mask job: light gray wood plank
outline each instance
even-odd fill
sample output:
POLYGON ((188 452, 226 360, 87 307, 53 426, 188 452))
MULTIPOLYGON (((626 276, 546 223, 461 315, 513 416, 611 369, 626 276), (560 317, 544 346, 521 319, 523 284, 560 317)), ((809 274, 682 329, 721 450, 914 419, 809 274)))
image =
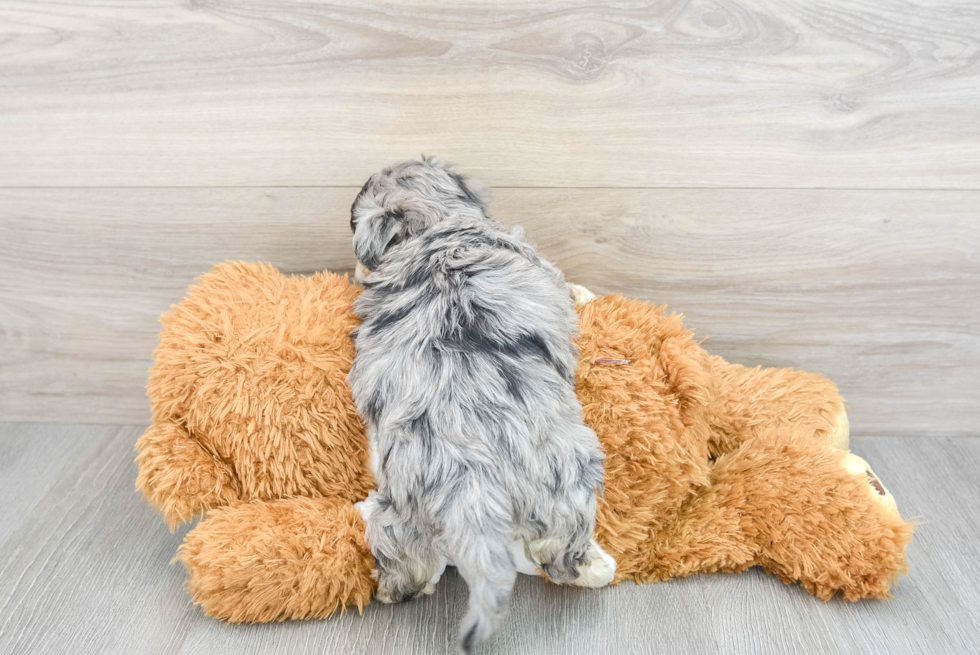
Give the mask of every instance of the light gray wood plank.
MULTIPOLYGON (((618 292, 682 311, 710 351, 747 365, 790 366, 821 372, 837 382, 849 403, 854 433, 905 435, 977 435, 980 417, 980 302, 980 253, 979 192, 782 190, 496 189, 492 208, 500 221, 525 225, 530 239, 573 280, 601 293, 618 292)), ((356 189, 0 189, 0 418, 119 423, 148 421, 149 407, 143 391, 161 313, 180 299, 193 279, 224 259, 266 260, 288 273, 353 269, 347 213, 356 189)))
POLYGON ((962 648, 969 652, 980 652, 980 586, 980 510, 980 483, 975 468, 980 459, 980 439, 942 439, 932 442, 895 444, 888 438, 861 439, 854 450, 871 463, 876 472, 889 471, 886 483, 897 499, 904 515, 919 523, 914 539, 916 558, 911 561, 915 585, 902 584, 899 588, 900 598, 907 592, 909 614, 901 623, 897 622, 891 628, 898 631, 901 625, 923 625, 929 623, 916 609, 928 603, 940 609, 945 621, 930 627, 939 641, 942 633, 953 648, 949 652, 962 648))
POLYGON ((18 465, 3 482, 4 501, 20 508, 13 519, 7 512, 0 516, 0 572, 0 651, 3 655, 71 653, 175 653, 190 622, 202 620, 183 591, 183 570, 169 563, 184 533, 170 534, 152 509, 141 500, 134 487, 136 472, 132 449, 142 427, 31 426, 7 424, 0 426, 0 448, 23 448, 18 465), (60 462, 66 453, 76 455, 67 466, 60 462), (51 470, 36 476, 51 462, 51 470), (26 510, 28 518, 16 518, 26 510))
MULTIPOLYGON (((451 568, 433 596, 398 606, 370 605, 361 616, 355 611, 331 620, 259 625, 228 625, 208 618, 192 607, 182 587, 183 570, 169 564, 183 531, 173 535, 133 491, 132 445, 141 428, 129 427, 0 424, 0 448, 16 453, 17 466, 0 480, 5 510, 0 516, 0 571, 0 653, 145 653, 190 654, 324 653, 425 655, 454 652, 455 631, 465 609, 466 586, 451 568), (35 476, 49 462, 60 471, 35 476)), ((854 438, 854 451, 868 460, 896 498, 904 514, 923 518, 908 554, 913 571, 899 583, 893 600, 861 603, 823 602, 756 570, 742 575, 704 575, 653 585, 626 584, 598 591, 561 588, 522 575, 515 590, 511 618, 481 653, 554 653, 576 655, 599 652, 634 653, 974 653, 980 646, 977 540, 980 533, 980 491, 973 467, 980 458, 980 439, 854 438)))
MULTIPOLYGON (((563 654, 620 653, 720 653, 713 634, 704 625, 691 628, 708 615, 697 579, 682 580, 668 585, 639 586, 629 583, 599 591, 559 588, 534 578, 520 575, 513 597, 510 618, 497 635, 480 651, 480 655, 550 653, 563 654)), ((231 652, 245 654, 287 652, 300 654, 339 653, 354 655, 394 654, 417 655, 455 655, 456 631, 466 609, 466 585, 452 568, 433 596, 395 607, 371 604, 360 617, 357 613, 323 622, 248 626, 210 625, 193 627, 184 641, 180 654, 231 652)))
POLYGON ((447 155, 496 186, 676 186, 980 188, 980 82, 980 12, 973 0, 853 2, 835 0, 627 3, 612 6, 574 1, 467 3, 288 2, 281 0, 122 3, 5 1, 0 9, 0 186, 359 185, 370 172, 389 161, 426 152, 447 155))
MULTIPOLYGON (((0 513, 3 529, 0 533, 0 544, 4 543, 24 522, 30 519, 36 508, 54 486, 58 484, 65 472, 76 466, 79 459, 87 459, 98 453, 103 446, 106 428, 99 426, 79 426, 71 428, 71 438, 65 438, 63 434, 55 434, 49 426, 34 424, 24 424, 15 427, 11 426, 2 433, 2 455, 0 459, 0 513)), ((8 581, 0 568, 0 580, 8 581)), ((0 583, 0 595, 4 584, 0 583)))

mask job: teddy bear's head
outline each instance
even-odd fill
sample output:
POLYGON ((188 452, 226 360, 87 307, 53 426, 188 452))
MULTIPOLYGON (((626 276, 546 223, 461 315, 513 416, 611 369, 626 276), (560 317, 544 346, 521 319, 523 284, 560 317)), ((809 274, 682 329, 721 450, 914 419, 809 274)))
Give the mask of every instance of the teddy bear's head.
POLYGON ((286 277, 269 265, 228 263, 203 276, 188 296, 162 318, 163 328, 148 386, 155 421, 172 421, 231 472, 227 482, 240 500, 271 500, 290 496, 339 497, 356 501, 364 498, 374 483, 368 469, 365 429, 355 409, 345 380, 355 353, 350 333, 357 323, 351 308, 359 289, 345 277, 326 273, 305 277, 286 277))

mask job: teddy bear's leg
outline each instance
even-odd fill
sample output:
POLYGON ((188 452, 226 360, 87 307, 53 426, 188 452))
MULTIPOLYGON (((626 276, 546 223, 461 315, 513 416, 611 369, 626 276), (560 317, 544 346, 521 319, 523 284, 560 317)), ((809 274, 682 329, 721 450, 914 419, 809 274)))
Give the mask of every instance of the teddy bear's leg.
POLYGON ((195 602, 209 615, 231 622, 265 622, 290 619, 325 618, 352 605, 361 609, 368 604, 375 585, 371 577, 374 561, 364 536, 365 523, 351 501, 335 498, 292 498, 284 500, 239 504, 214 510, 187 534, 177 556, 189 573, 188 588, 195 602))
POLYGON ((162 513, 171 529, 180 524, 209 509, 229 504, 238 500, 235 477, 230 467, 207 453, 185 428, 171 419, 156 419, 136 443, 138 470, 136 486, 142 493, 144 498, 162 513))
POLYGON ((714 356, 709 359, 709 377, 712 381, 709 403, 709 413, 713 431, 709 446, 712 456, 734 451, 745 440, 773 425, 800 428, 837 449, 846 450, 849 442, 849 426, 844 403, 834 383, 820 375, 791 369, 757 368, 751 369, 727 362, 720 357, 714 356))
POLYGON ((741 570, 757 563, 787 582, 798 581, 812 593, 826 600, 839 592, 847 600, 887 596, 895 577, 906 570, 905 551, 913 530, 899 515, 893 500, 864 462, 813 438, 807 430, 763 430, 736 451, 719 457, 712 471, 712 485, 688 505, 675 524, 656 537, 651 550, 651 562, 661 578, 700 571, 741 570))
POLYGON ((907 571, 905 552, 912 535, 912 527, 900 517, 894 501, 863 461, 814 440, 806 431, 786 431, 771 439, 765 439, 765 434, 742 449, 722 471, 726 476, 753 481, 745 489, 743 508, 760 549, 758 562, 787 582, 798 581, 810 592, 825 600, 840 592, 847 601, 870 597, 888 597, 890 588, 900 573, 907 571))
POLYGON ((684 503, 678 515, 652 534, 649 541, 640 547, 647 557, 635 559, 636 570, 623 572, 630 574, 637 582, 656 582, 698 573, 724 572, 741 572, 754 564, 758 549, 752 539, 743 532, 741 522, 740 503, 731 501, 730 497, 737 492, 731 483, 712 479, 712 484, 700 489, 684 503))

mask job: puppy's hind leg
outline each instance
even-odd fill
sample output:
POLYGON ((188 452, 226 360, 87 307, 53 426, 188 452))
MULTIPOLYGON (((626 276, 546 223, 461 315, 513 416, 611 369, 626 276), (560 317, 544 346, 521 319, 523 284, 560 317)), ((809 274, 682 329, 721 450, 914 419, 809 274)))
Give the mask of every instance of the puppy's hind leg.
POLYGON ((613 581, 617 563, 592 539, 597 502, 593 489, 585 482, 566 495, 557 494, 546 499, 544 503, 550 510, 551 516, 541 521, 540 512, 538 522, 545 525, 540 537, 526 542, 525 552, 529 560, 538 565, 552 582, 588 587, 602 587, 613 581))
POLYGON ((440 558, 428 539, 418 531, 414 524, 400 518, 391 506, 390 502, 381 492, 373 491, 362 504, 361 511, 366 523, 365 534, 375 560, 375 569, 372 574, 379 584, 375 595, 378 600, 385 603, 395 603, 410 600, 421 594, 431 594, 434 590, 431 581, 440 564, 440 558))

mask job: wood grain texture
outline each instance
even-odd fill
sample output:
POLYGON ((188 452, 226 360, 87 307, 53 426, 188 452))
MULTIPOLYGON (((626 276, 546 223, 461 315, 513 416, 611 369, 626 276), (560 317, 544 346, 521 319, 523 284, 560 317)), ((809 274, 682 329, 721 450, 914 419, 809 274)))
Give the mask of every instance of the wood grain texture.
POLYGON ((153 186, 358 185, 381 164, 423 152, 444 154, 496 186, 980 188, 980 7, 971 0, 923 2, 824 0, 774 3, 752 0, 591 3, 559 1, 486 3, 252 0, 155 0, 137 5, 110 0, 49 3, 7 0, 0 8, 0 186, 153 186))
MULTIPOLYGON (((980 232, 975 219, 980 192, 908 192, 796 190, 687 190, 499 189, 491 206, 501 221, 526 226, 530 239, 573 280, 601 293, 620 292, 681 311, 710 351, 747 365, 792 366, 823 373, 838 383, 849 404, 855 434, 977 435, 980 411, 980 232)), ((0 417, 11 420, 123 423, 149 420, 149 407, 143 389, 157 335, 159 315, 182 297, 191 281, 224 259, 268 260, 288 273, 353 269, 347 213, 356 189, 120 189, 0 190, 0 417)))
MULTIPOLYGON (((361 616, 355 611, 336 619, 251 626, 222 624, 199 613, 183 590, 183 570, 169 563, 184 531, 173 534, 132 489, 136 473, 131 449, 140 427, 0 424, 0 449, 16 452, 17 463, 0 475, 0 493, 6 502, 0 525, 0 655, 72 653, 108 655, 138 653, 175 655, 286 653, 318 655, 323 653, 425 655, 455 653, 455 631, 465 609, 466 585, 451 568, 433 596, 397 606, 370 605, 361 616)), ((867 459, 895 496, 904 515, 922 517, 909 553, 912 574, 902 579, 893 600, 855 603, 822 602, 755 569, 744 575, 705 575, 654 585, 625 584, 598 591, 561 588, 521 575, 515 591, 510 619, 480 655, 553 653, 557 655, 680 653, 777 655, 784 653, 976 653, 980 645, 977 536, 980 532, 980 490, 973 466, 980 458, 980 439, 856 438, 853 451, 867 459)))
POLYGON ((24 451, 17 466, 6 469, 0 493, 25 512, 14 521, 5 513, 0 518, 0 649, 3 655, 71 653, 174 653, 179 647, 185 630, 194 617, 188 597, 182 592, 183 571, 168 565, 182 536, 160 528, 160 519, 136 492, 132 447, 142 427, 5 425, 0 427, 0 446, 24 451), (53 463, 60 466, 38 477, 31 472, 47 470, 53 463), (66 453, 75 453, 68 465, 61 465, 66 453), (21 500, 24 496, 39 499, 29 505, 21 500))

